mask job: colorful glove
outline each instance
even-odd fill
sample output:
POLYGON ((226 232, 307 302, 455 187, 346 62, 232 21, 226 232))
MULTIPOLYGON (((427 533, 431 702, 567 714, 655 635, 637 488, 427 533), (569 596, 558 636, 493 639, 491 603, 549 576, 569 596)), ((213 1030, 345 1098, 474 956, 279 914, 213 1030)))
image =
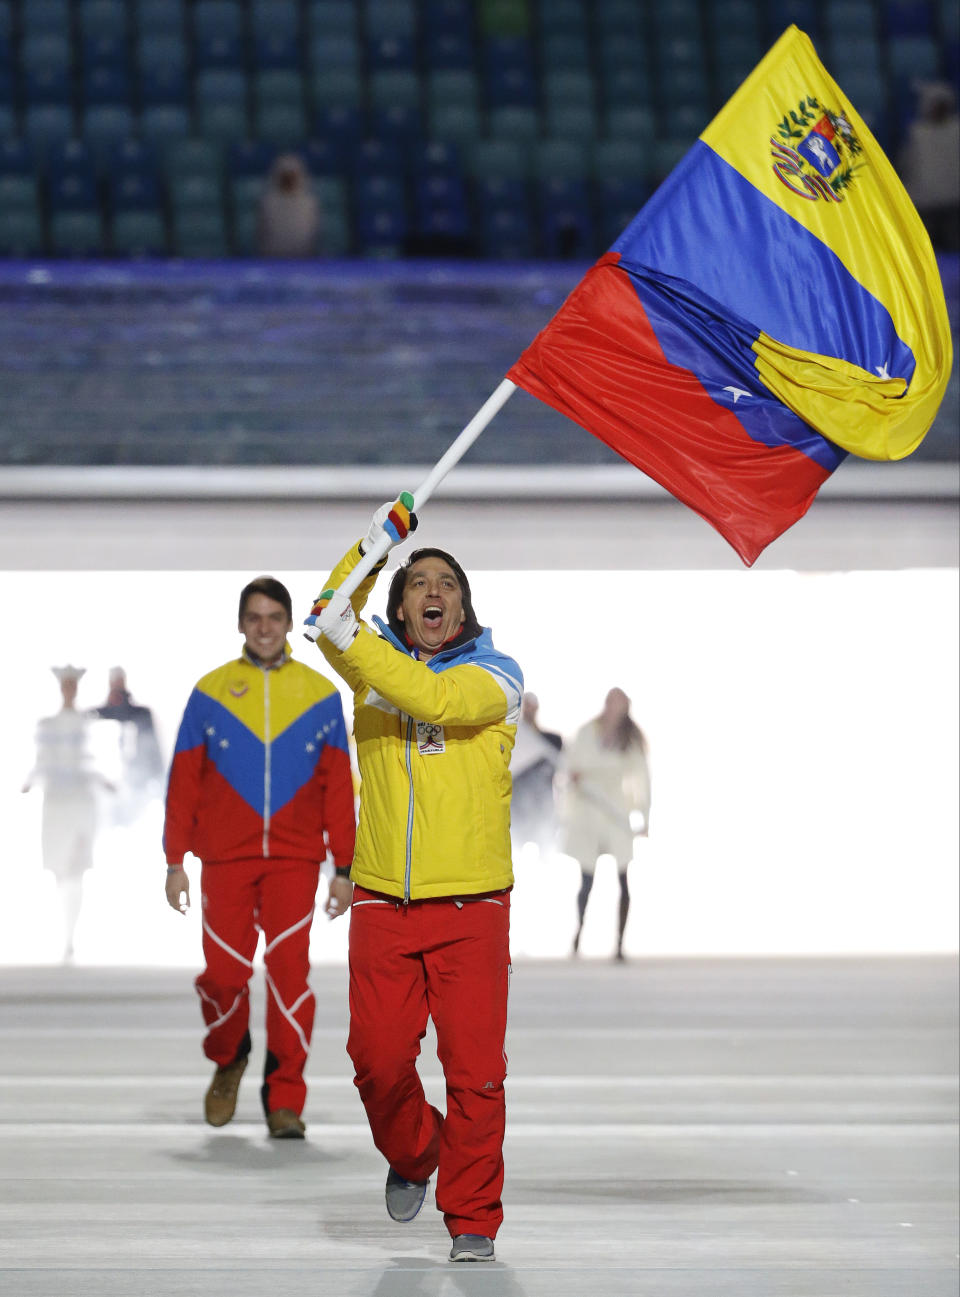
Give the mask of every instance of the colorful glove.
POLYGON ((372 519, 367 534, 360 543, 361 552, 366 555, 380 542, 385 534, 389 540, 388 550, 405 539, 410 532, 416 530, 419 520, 412 511, 414 500, 410 493, 404 491, 394 503, 386 503, 377 510, 372 519))
POLYGON ((349 647, 359 630, 359 625, 349 598, 331 589, 327 589, 319 597, 304 624, 307 628, 304 633, 307 638, 315 641, 322 634, 342 652, 349 647))

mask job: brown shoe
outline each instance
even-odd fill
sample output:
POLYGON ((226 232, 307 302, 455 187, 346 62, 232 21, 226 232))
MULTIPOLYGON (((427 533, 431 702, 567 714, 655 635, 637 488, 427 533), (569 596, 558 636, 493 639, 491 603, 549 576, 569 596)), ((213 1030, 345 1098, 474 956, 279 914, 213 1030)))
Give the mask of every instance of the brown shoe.
POLYGON ((205 1097, 204 1110, 207 1123, 216 1127, 224 1126, 231 1120, 235 1113, 240 1082, 248 1062, 247 1058, 243 1058, 225 1067, 217 1067, 213 1078, 205 1097))
POLYGON ((305 1125, 295 1112, 289 1109, 280 1109, 268 1113, 266 1118, 270 1136, 274 1138, 285 1139, 304 1139, 305 1125))

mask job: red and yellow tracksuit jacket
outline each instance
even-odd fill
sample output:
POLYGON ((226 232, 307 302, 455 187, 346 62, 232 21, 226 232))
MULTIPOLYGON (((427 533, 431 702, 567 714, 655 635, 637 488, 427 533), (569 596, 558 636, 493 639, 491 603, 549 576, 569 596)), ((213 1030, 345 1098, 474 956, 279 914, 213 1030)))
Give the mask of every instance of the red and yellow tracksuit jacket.
MULTIPOLYGON (((476 894, 506 889, 513 885, 510 837, 510 762, 523 688, 523 677, 515 660, 495 650, 487 628, 475 639, 438 653, 426 663, 418 662, 377 617, 380 636, 363 622, 359 634, 342 654, 323 637, 317 643, 331 665, 354 690, 354 729, 361 780, 360 817, 351 879, 364 888, 409 900, 476 894)), ((326 585, 337 587, 360 559, 355 545, 330 576, 326 585)), ((350 599, 358 616, 376 580, 376 570, 358 588, 350 599)))
POLYGON ((280 665, 264 669, 245 653, 201 678, 190 695, 178 733, 167 789, 164 846, 168 864, 180 864, 188 851, 207 863, 264 857, 324 862, 329 848, 336 867, 350 866, 355 833, 354 798, 346 729, 339 695, 333 683, 312 669, 292 659, 287 645, 280 665))

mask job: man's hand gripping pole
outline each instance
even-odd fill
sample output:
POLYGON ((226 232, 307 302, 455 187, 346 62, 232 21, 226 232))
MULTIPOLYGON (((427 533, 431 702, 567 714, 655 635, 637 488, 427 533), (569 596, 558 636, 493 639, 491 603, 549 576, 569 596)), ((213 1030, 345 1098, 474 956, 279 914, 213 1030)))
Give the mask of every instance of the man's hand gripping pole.
POLYGON ((445 476, 462 457, 515 391, 517 386, 505 378, 477 412, 415 491, 402 493, 391 509, 378 542, 365 552, 357 565, 347 576, 336 591, 327 588, 316 600, 310 616, 305 621, 304 637, 315 642, 321 634, 334 629, 344 609, 344 603, 391 548, 408 535, 410 514, 422 509, 445 476), (334 608, 329 607, 335 593, 344 599, 334 600, 334 608))

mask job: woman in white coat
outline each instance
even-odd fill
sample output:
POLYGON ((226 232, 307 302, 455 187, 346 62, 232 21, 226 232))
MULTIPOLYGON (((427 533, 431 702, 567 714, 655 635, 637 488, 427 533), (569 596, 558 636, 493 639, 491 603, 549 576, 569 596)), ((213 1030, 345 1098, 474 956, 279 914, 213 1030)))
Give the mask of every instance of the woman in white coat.
POLYGON ((630 904, 627 870, 633 855, 634 836, 647 834, 651 799, 651 787, 646 736, 630 716, 630 700, 622 689, 614 688, 607 695, 602 713, 581 727, 567 751, 564 763, 566 778, 564 852, 577 860, 581 870, 581 885, 578 897, 578 922, 572 953, 578 952, 586 907, 593 884, 598 857, 609 853, 616 862, 620 893, 619 916, 616 959, 623 960, 623 942, 630 904))

